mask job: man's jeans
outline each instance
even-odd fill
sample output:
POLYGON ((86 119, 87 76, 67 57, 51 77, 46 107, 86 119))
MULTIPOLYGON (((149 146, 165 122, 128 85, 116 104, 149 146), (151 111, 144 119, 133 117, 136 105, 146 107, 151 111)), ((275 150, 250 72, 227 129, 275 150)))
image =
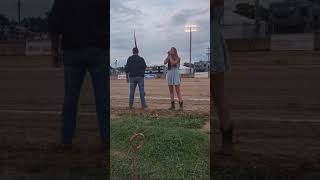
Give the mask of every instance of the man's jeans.
POLYGON ((139 90, 139 92, 141 101, 141 105, 143 108, 146 107, 145 96, 144 91, 145 93, 144 88, 144 78, 142 77, 136 77, 134 78, 130 77, 130 88, 129 101, 129 105, 130 109, 133 105, 134 101, 134 96, 136 87, 138 84, 139 90))
POLYGON ((71 143, 75 133, 77 115, 80 92, 87 70, 90 72, 93 88, 94 86, 94 91, 96 107, 96 111, 99 123, 100 129, 100 135, 102 143, 107 143, 109 140, 109 128, 110 128, 108 116, 109 112, 109 99, 108 77, 109 69, 107 69, 107 55, 106 50, 97 48, 84 48, 82 49, 64 51, 63 55, 64 71, 64 101, 62 117, 63 122, 62 131, 62 143, 71 143))

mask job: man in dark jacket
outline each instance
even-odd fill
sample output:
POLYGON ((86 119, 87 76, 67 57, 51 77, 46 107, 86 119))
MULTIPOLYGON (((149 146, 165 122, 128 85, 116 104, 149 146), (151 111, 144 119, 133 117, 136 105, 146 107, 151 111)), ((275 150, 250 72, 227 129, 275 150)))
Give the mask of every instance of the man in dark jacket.
POLYGON ((49 18, 49 29, 52 42, 52 52, 54 59, 54 65, 58 68, 60 64, 59 57, 59 46, 61 41, 62 54, 64 69, 64 100, 62 118, 63 122, 62 129, 62 144, 71 148, 73 138, 75 134, 76 123, 80 90, 87 71, 89 71, 91 76, 92 82, 94 88, 97 116, 100 127, 100 136, 103 147, 109 144, 109 94, 108 73, 106 66, 109 66, 108 44, 108 34, 109 30, 107 4, 107 0, 84 0, 80 1, 76 0, 55 0, 49 18))
POLYGON ((144 84, 144 77, 146 66, 145 60, 137 54, 140 52, 136 46, 132 51, 133 51, 133 55, 128 58, 125 68, 127 76, 127 81, 130 82, 130 86, 129 103, 129 108, 132 109, 133 107, 135 90, 137 85, 139 86, 139 90, 141 102, 141 105, 143 109, 148 107, 147 106, 145 101, 144 84))

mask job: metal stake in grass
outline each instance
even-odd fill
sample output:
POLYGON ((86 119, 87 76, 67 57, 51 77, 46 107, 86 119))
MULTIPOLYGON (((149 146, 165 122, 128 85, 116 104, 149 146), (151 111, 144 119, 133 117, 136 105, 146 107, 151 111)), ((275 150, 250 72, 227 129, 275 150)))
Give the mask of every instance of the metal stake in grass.
POLYGON ((134 180, 138 180, 137 169, 137 150, 141 148, 142 146, 143 148, 144 142, 144 135, 141 133, 136 133, 129 139, 128 143, 131 145, 132 149, 132 166, 131 164, 132 178, 134 180), (137 139, 142 139, 142 140, 141 144, 136 144, 132 142, 135 140, 139 140, 137 139))

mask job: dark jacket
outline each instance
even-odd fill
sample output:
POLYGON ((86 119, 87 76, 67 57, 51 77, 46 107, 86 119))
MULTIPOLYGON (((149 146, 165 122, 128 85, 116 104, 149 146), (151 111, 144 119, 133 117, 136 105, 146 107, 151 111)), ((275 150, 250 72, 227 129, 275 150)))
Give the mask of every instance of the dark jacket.
POLYGON ((103 48, 107 49, 108 38, 109 34, 108 11, 108 1, 104 0, 55 0, 51 11, 48 18, 49 26, 49 31, 51 35, 62 35, 62 48, 66 49, 85 48, 90 47, 103 48))
POLYGON ((125 67, 126 73, 128 73, 130 78, 143 77, 144 77, 146 67, 147 67, 144 59, 141 57, 137 55, 133 55, 128 58, 127 63, 125 67))

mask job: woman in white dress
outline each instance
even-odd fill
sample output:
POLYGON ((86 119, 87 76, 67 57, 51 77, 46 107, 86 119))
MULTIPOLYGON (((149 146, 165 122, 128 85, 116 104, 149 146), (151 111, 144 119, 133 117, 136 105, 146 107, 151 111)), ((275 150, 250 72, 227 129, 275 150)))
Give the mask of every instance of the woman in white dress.
POLYGON ((179 71, 180 61, 180 57, 178 56, 177 49, 174 47, 172 47, 168 53, 168 55, 166 59, 164 60, 164 64, 168 64, 168 71, 166 77, 168 84, 170 94, 171 102, 171 108, 170 106, 169 110, 173 110, 175 109, 174 92, 174 88, 178 97, 180 110, 184 109, 183 108, 183 102, 180 89, 181 79, 181 77, 179 71))

